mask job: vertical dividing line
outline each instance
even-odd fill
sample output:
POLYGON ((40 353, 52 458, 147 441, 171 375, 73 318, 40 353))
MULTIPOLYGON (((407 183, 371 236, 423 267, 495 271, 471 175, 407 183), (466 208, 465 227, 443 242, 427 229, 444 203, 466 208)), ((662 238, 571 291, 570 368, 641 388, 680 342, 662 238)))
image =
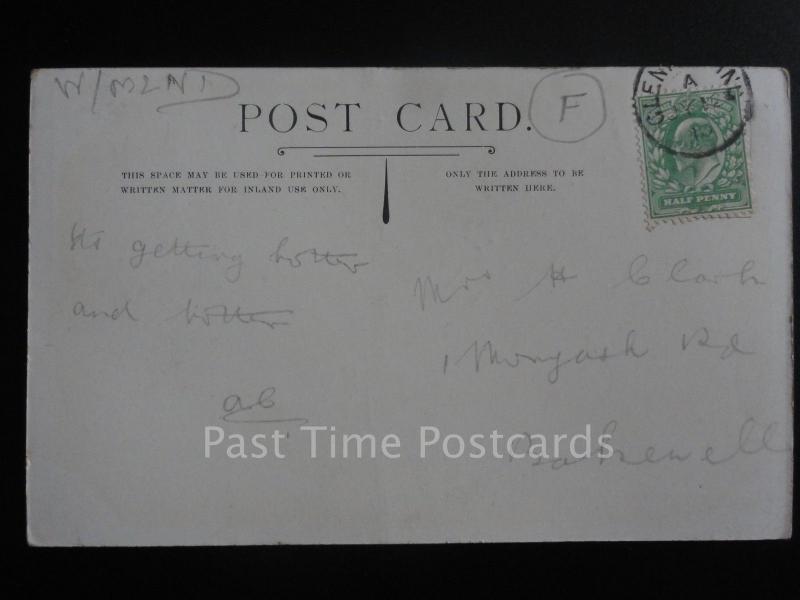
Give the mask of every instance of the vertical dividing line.
POLYGON ((389 223, 390 217, 389 204, 388 181, 388 157, 385 161, 385 182, 383 204, 383 210, 382 217, 384 225, 389 223))

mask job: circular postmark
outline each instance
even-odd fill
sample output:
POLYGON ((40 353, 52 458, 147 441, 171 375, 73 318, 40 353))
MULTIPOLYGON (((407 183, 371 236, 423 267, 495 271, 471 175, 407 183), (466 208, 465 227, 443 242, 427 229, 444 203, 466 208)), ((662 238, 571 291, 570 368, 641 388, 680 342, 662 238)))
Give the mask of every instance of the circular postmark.
POLYGON ((742 136, 746 123, 753 118, 754 108, 752 87, 746 71, 738 67, 641 67, 634 78, 633 107, 637 123, 648 140, 665 152, 672 155, 674 161, 717 159, 723 151, 737 142, 742 136))

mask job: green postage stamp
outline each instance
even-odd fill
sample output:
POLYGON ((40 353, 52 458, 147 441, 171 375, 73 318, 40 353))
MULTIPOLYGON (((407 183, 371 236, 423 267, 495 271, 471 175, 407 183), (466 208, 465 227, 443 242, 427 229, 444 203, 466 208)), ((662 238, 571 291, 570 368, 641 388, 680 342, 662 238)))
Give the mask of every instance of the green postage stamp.
POLYGON ((640 126, 642 162, 647 214, 651 226, 663 220, 676 222, 701 218, 750 216, 752 208, 741 105, 741 89, 737 87, 640 96, 635 99, 637 116, 640 126))

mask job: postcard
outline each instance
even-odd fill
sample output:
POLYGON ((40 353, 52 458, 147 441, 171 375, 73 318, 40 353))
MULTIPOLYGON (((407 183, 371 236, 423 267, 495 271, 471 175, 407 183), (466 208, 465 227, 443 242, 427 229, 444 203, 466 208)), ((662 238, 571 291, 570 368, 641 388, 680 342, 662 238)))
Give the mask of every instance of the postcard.
POLYGON ((771 539, 791 537, 793 443, 791 169, 788 73, 779 68, 646 66, 602 68, 355 68, 347 69, 77 68, 36 70, 31 75, 29 303, 27 442, 28 540, 41 546, 121 546, 771 539))

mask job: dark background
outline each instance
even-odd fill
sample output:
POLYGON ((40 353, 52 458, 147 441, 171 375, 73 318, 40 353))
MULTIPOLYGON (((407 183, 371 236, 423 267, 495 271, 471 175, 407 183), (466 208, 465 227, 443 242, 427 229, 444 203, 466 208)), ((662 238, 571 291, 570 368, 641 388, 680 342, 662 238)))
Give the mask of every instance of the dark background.
MULTIPOLYGON (((465 587, 474 592, 488 583, 492 596, 566 593, 577 584, 593 595, 638 591, 649 598, 690 594, 704 588, 718 593, 740 593, 750 585, 755 598, 798 597, 800 565, 796 541, 672 543, 503 544, 362 547, 279 547, 160 549, 29 549, 25 540, 24 453, 26 313, 27 189, 27 150, 29 71, 34 67, 115 66, 523 66, 694 65, 781 66, 791 71, 793 148, 796 155, 800 64, 800 3, 794 1, 710 2, 672 2, 648 0, 629 3, 528 2, 502 6, 496 1, 468 4, 433 2, 416 6, 408 3, 328 4, 316 7, 309 2, 181 4, 166 1, 153 5, 117 2, 91 7, 74 3, 28 2, 20 5, 24 15, 12 17, 11 5, 4 12, 3 50, 12 60, 12 82, 4 85, 15 105, 4 112, 5 129, 14 139, 8 177, 11 192, 5 198, 13 220, 3 222, 6 259, 2 263, 4 280, 19 282, 4 292, 11 304, 2 321, 17 350, 6 358, 12 389, 3 402, 7 446, 3 454, 4 552, 2 587, 21 592, 48 585, 59 591, 136 593, 148 589, 168 593, 186 589, 233 595, 241 585, 266 598, 284 588, 291 593, 332 592, 335 584, 377 595, 395 594, 410 584, 413 596, 465 587)), ((798 179, 793 161, 795 199, 798 179)), ((797 257, 797 220, 793 245, 797 257)))

